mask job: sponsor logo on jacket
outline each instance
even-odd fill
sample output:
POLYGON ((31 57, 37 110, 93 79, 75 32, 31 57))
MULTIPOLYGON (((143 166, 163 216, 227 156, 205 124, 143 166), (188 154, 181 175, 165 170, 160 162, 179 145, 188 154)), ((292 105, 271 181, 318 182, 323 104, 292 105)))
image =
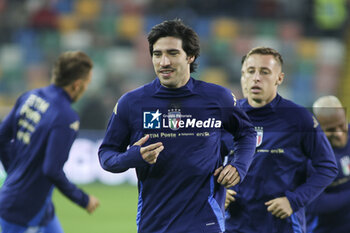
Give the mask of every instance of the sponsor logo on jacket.
POLYGON ((190 115, 185 115, 181 114, 181 109, 169 109, 167 114, 162 114, 158 108, 156 111, 147 111, 143 112, 143 129, 158 129, 162 128, 164 129, 168 128, 175 131, 184 128, 221 128, 222 124, 221 120, 218 120, 214 118, 209 118, 204 120, 195 118, 190 115))

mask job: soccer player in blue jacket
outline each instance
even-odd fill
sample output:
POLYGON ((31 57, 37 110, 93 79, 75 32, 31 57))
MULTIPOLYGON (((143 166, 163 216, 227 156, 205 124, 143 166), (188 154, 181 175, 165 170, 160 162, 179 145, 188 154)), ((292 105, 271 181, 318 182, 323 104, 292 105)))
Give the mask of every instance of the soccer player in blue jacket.
POLYGON ((0 129, 0 158, 8 175, 0 191, 0 225, 4 233, 40 232, 49 233, 59 233, 63 231, 55 214, 53 204, 51 199, 53 188, 56 187, 71 200, 91 213, 95 210, 99 203, 98 199, 93 196, 87 194, 78 188, 67 179, 62 167, 68 158, 70 149, 79 129, 79 117, 71 107, 71 103, 76 101, 82 96, 91 80, 93 63, 85 53, 73 51, 61 54, 52 71, 52 84, 46 87, 27 92, 20 96, 12 110, 1 124, 0 129))
POLYGON ((247 89, 247 98, 239 101, 240 106, 244 109, 251 120, 257 132, 256 151, 253 161, 243 182, 234 188, 235 193, 233 197, 228 193, 231 202, 228 206, 226 216, 226 228, 228 233, 237 232, 243 232, 248 233, 252 232, 271 233, 305 232, 305 220, 304 207, 323 191, 325 187, 331 183, 337 174, 337 168, 333 152, 327 139, 316 120, 308 110, 292 102, 281 97, 277 92, 277 87, 282 83, 284 76, 282 69, 283 60, 280 54, 274 49, 263 47, 259 47, 252 50, 247 54, 243 63, 244 72, 243 82, 247 89), (314 173, 306 180, 307 165, 310 160, 315 169, 314 173))
POLYGON ((308 217, 313 216, 315 217, 313 222, 308 224, 309 232, 318 233, 326 233, 330 232, 335 233, 346 233, 350 232, 350 145, 349 126, 346 117, 345 110, 337 97, 333 96, 323 96, 316 100, 313 105, 313 111, 321 126, 332 146, 336 158, 339 171, 338 176, 311 204, 306 207, 308 217), (312 231, 310 228, 316 228, 312 231))
POLYGON ((99 158, 101 165, 104 169, 114 173, 124 172, 130 168, 136 168, 138 183, 139 195, 137 221, 138 232, 180 233, 203 232, 211 233, 225 232, 224 211, 225 187, 230 187, 243 180, 255 150, 256 135, 253 126, 245 113, 235 106, 235 98, 229 90, 220 86, 200 81, 190 77, 190 73, 195 71, 196 66, 195 61, 199 54, 199 38, 194 31, 179 20, 170 20, 154 26, 148 36, 149 47, 155 72, 158 76, 154 81, 124 95, 120 98, 111 117, 105 136, 99 151, 99 158), (223 129, 234 135, 236 145, 235 156, 227 165, 223 167, 220 151, 221 133, 223 129))

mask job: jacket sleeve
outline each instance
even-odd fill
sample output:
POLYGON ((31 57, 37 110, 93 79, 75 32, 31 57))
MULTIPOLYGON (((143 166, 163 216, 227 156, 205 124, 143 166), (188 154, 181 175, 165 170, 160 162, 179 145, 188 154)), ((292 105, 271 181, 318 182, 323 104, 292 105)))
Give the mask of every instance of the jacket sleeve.
POLYGON ((350 205, 350 190, 343 190, 343 191, 335 193, 330 193, 324 192, 319 196, 311 203, 307 207, 307 211, 311 213, 316 215, 321 214, 328 214, 334 212, 336 212, 344 208, 348 208, 350 205))
POLYGON ((114 173, 118 173, 126 171, 130 168, 134 168, 144 166, 149 164, 145 161, 144 161, 140 153, 140 146, 135 146, 135 145, 128 147, 130 143, 130 139, 131 131, 129 127, 131 127, 128 118, 129 114, 129 110, 128 103, 124 95, 118 102, 113 112, 107 127, 106 133, 98 153, 100 163, 103 169, 114 173))
POLYGON ((225 97, 223 97, 224 109, 224 116, 228 115, 228 118, 224 117, 224 127, 233 137, 234 157, 228 157, 233 159, 227 162, 236 168, 240 176, 240 181, 241 183, 244 179, 255 154, 256 144, 256 132, 248 116, 240 107, 236 106, 236 101, 234 95, 231 93, 226 93, 225 97))
POLYGON ((301 135, 302 149, 306 155, 310 158, 314 170, 306 180, 307 181, 294 190, 290 190, 285 193, 294 212, 310 203, 313 200, 334 180, 338 172, 335 156, 328 140, 314 117, 309 116, 306 117, 304 126, 300 129, 301 135))
POLYGON ((87 206, 89 199, 88 195, 68 180, 63 170, 63 167, 68 158, 70 149, 74 140, 76 136, 76 132, 68 126, 57 126, 52 129, 49 134, 48 139, 43 166, 43 172, 48 179, 66 196, 71 200, 79 205, 84 208, 87 206))
POLYGON ((0 160, 2 163, 5 170, 6 171, 7 171, 10 165, 11 159, 12 139, 14 139, 15 135, 14 131, 13 126, 17 124, 14 122, 16 111, 18 107, 20 100, 18 100, 16 104, 11 111, 1 123, 0 126, 0 160))

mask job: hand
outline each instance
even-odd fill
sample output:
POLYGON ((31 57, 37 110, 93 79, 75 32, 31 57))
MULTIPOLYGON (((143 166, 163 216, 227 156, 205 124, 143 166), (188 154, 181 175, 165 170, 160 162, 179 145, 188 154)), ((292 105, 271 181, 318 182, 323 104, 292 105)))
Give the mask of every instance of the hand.
POLYGON ((235 201, 235 198, 234 197, 237 193, 233 190, 228 189, 226 192, 225 205, 225 209, 227 209, 227 207, 228 207, 230 203, 235 201))
POLYGON ((288 197, 278 197, 280 198, 276 198, 265 203, 266 206, 268 206, 267 211, 271 212, 271 214, 278 218, 283 219, 284 219, 290 216, 293 212, 289 200, 286 198, 288 197))
MULTIPOLYGON (((147 163, 152 164, 156 163, 158 157, 160 153, 164 148, 164 147, 161 141, 157 143, 151 144, 145 147, 141 147, 140 150, 141 155, 142 157, 147 163)), ((138 141, 133 144, 134 145, 142 146, 149 138, 149 135, 146 135, 143 137, 138 141)))
POLYGON ((230 165, 225 166, 225 168, 222 167, 222 166, 216 169, 214 173, 214 177, 215 176, 219 175, 217 182, 223 185, 227 188, 229 188, 235 185, 240 182, 240 177, 238 172, 236 168, 229 164, 230 165))
POLYGON ((99 205, 99 200, 95 197, 91 195, 89 195, 89 200, 88 204, 86 208, 87 212, 91 214, 92 213, 94 212, 99 205))

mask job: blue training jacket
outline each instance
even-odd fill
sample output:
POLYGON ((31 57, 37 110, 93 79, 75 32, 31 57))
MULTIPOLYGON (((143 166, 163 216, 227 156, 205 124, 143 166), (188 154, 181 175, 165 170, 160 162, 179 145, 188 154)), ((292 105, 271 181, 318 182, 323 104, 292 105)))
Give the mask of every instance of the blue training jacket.
MULTIPOLYGON (((346 146, 342 148, 333 148, 334 154, 335 154, 339 171, 338 175, 332 184, 327 187, 323 193, 318 197, 306 208, 308 217, 314 216, 315 222, 308 224, 315 224, 316 228, 310 232, 319 233, 326 233, 331 232, 342 233, 346 233, 350 232, 350 131, 348 131, 348 140, 346 146)), ((313 226, 309 226, 310 229, 313 226)))
POLYGON ((63 171, 63 166, 68 157, 71 146, 76 137, 79 126, 79 120, 78 116, 71 107, 71 100, 67 93, 61 88, 55 85, 51 85, 46 87, 30 91, 22 95, 17 101, 14 107, 10 113, 1 124, 0 129, 0 148, 7 148, 0 151, 0 158, 4 166, 7 173, 7 177, 0 191, 0 217, 9 222, 25 226, 33 226, 44 225, 54 216, 54 210, 51 199, 52 190, 55 186, 67 197, 82 207, 86 207, 88 203, 88 197, 83 191, 79 189, 67 179, 63 171))
POLYGON ((225 196, 224 187, 218 184, 213 174, 216 168, 222 165, 220 150, 221 133, 224 128, 234 136, 236 145, 235 158, 229 163, 235 166, 243 180, 254 153, 256 137, 254 129, 250 121, 244 112, 235 106, 235 98, 228 89, 191 78, 185 86, 177 89, 169 89, 162 86, 157 78, 152 82, 126 94, 120 98, 111 117, 104 140, 99 150, 99 157, 101 165, 104 169, 115 173, 125 171, 130 168, 136 168, 138 179, 139 196, 137 220, 138 232, 165 232, 169 233, 188 232, 221 232, 225 231, 223 206, 225 196), (146 134, 150 134, 150 138, 144 146, 157 142, 162 142, 165 148, 160 154, 156 163, 151 166, 141 158, 140 147, 132 145, 146 134))
POLYGON ((260 108, 254 108, 249 105, 247 99, 239 100, 240 104, 251 120, 257 132, 257 144, 256 153, 244 181, 235 188, 237 192, 236 199, 228 208, 226 219, 227 233, 238 232, 251 233, 249 232, 274 233, 305 232, 305 218, 304 207, 323 191, 333 180, 337 174, 337 166, 331 146, 316 120, 308 110, 296 104, 277 95, 272 102, 260 108), (293 210, 292 216, 282 220, 272 215, 267 209, 265 202, 281 196, 287 196, 293 210), (316 171, 306 180, 307 164, 308 159, 312 161, 316 171))

